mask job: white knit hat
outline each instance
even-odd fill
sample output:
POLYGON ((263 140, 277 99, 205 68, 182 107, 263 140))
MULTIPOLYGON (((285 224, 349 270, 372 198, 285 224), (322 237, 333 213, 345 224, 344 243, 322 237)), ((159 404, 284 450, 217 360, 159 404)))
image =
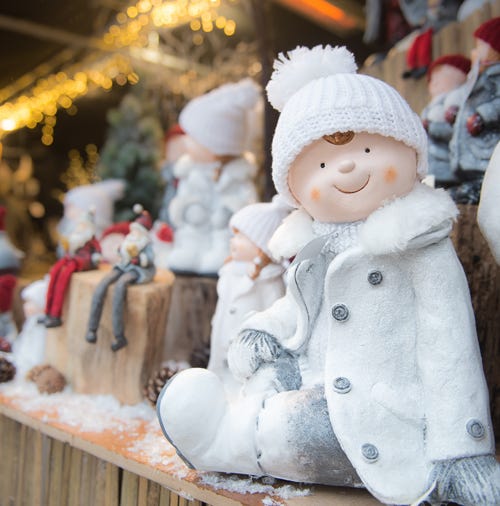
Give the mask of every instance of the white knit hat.
POLYGON ((274 258, 273 257, 268 247, 268 242, 285 217, 292 211, 292 208, 286 204, 280 196, 276 195, 271 202, 253 204, 246 206, 235 213, 231 218, 229 223, 230 227, 236 229, 242 233, 247 237, 270 258, 274 258))
POLYGON ((356 73, 355 57, 344 47, 332 47, 327 45, 311 48, 299 47, 285 55, 281 54, 274 64, 274 71, 266 88, 269 101, 274 108, 281 112, 272 143, 273 164, 272 175, 276 189, 290 205, 298 206, 287 185, 289 166, 306 146, 324 135, 347 131, 372 133, 394 138, 415 149, 417 153, 417 172, 422 177, 427 173, 427 137, 418 116, 396 90, 380 80, 356 73))
POLYGON ((239 155, 249 148, 254 136, 251 127, 252 112, 261 97, 260 87, 249 78, 239 82, 227 84, 221 86, 204 95, 195 98, 188 103, 181 112, 179 118, 179 123, 183 130, 195 140, 216 155, 239 155))

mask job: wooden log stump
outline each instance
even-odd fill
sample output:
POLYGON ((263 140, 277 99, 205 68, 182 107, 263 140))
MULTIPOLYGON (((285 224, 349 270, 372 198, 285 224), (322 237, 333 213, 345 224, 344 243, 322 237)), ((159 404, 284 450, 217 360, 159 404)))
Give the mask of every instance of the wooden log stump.
POLYGON ((489 390, 492 419, 497 441, 500 441, 500 369, 499 365, 500 352, 500 268, 496 263, 486 241, 483 237, 477 224, 477 205, 459 205, 460 215, 452 233, 452 239, 467 276, 476 320, 477 333, 482 355, 483 365, 489 390))
POLYGON ((141 285, 133 285, 128 288, 124 315, 125 321, 125 333, 129 345, 114 353, 110 347, 114 340, 111 317, 114 285, 109 288, 104 305, 101 322, 97 334, 97 344, 90 344, 85 340, 92 296, 98 284, 108 271, 104 269, 78 273, 72 276, 69 292, 63 313, 63 327, 48 330, 46 345, 46 361, 63 373, 76 392, 88 394, 111 394, 124 404, 136 404, 143 399, 142 389, 153 372, 158 369, 163 358, 162 351, 171 293, 174 277, 170 271, 159 271, 153 282, 141 285))
POLYGON ((172 298, 165 336, 165 357, 169 359, 190 361, 191 354, 195 349, 210 346, 211 324, 217 301, 217 278, 201 276, 176 274, 172 294, 172 298))

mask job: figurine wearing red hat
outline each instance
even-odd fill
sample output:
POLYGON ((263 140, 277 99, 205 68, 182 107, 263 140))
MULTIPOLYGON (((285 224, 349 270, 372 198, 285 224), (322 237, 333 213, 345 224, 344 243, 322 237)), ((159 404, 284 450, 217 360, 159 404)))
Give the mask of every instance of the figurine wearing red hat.
POLYGON ((5 207, 0 206, 0 351, 10 351, 10 344, 9 340, 15 336, 16 331, 11 312, 14 291, 17 280, 16 276, 20 267, 20 259, 24 254, 16 249, 10 241, 5 230, 5 221, 6 211, 5 207))
POLYGON ((446 120, 446 110, 452 106, 458 104, 463 93, 463 86, 472 65, 469 59, 459 54, 449 54, 441 57, 433 61, 427 73, 428 81, 428 89, 431 100, 421 113, 421 118, 429 139, 428 153, 429 173, 435 177, 436 187, 447 187, 453 184, 456 180, 450 169, 449 154, 449 142, 453 133, 453 127, 446 120))
MULTIPOLYGON (((458 110, 454 123, 453 134, 450 143, 450 160, 451 168, 461 184, 452 193, 457 202, 478 204, 483 176, 494 149, 500 138, 500 17, 496 17, 485 22, 474 31, 475 47, 471 52, 472 68, 471 74, 465 87, 466 91, 466 98, 458 110)), ((453 114, 449 114, 450 121, 454 121, 453 114)))
POLYGON ((152 227, 152 220, 150 214, 139 205, 134 205, 134 212, 139 215, 130 225, 130 231, 123 241, 119 248, 120 260, 113 268, 110 274, 103 278, 97 287, 92 300, 91 310, 86 338, 89 343, 95 343, 97 339, 97 330, 99 326, 106 294, 110 285, 116 282, 116 286, 113 298, 112 311, 112 321, 115 340, 111 347, 114 352, 128 345, 124 333, 124 321, 123 317, 127 288, 131 284, 147 283, 153 279, 156 271, 152 244, 149 232, 152 227))
POLYGON ((48 328, 61 326, 62 322, 61 318, 64 301, 71 277, 73 273, 95 269, 101 260, 101 247, 95 236, 94 212, 92 211, 83 216, 69 235, 61 241, 66 251, 63 257, 58 260, 50 270, 50 279, 46 298, 45 317, 40 320, 48 328))

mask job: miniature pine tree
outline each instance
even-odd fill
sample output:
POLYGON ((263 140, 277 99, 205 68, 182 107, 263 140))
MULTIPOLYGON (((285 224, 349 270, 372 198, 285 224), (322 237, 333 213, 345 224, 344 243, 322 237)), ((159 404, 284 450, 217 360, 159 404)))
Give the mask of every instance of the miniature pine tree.
POLYGON ((162 190, 161 176, 158 167, 158 163, 161 157, 161 145, 162 129, 150 100, 140 91, 127 94, 123 99, 119 107, 108 112, 109 127, 107 140, 102 150, 98 169, 98 173, 102 179, 116 178, 123 179, 127 182, 127 187, 123 198, 115 203, 115 222, 126 221, 135 218, 132 209, 135 203, 141 203, 155 218, 161 202, 162 190))

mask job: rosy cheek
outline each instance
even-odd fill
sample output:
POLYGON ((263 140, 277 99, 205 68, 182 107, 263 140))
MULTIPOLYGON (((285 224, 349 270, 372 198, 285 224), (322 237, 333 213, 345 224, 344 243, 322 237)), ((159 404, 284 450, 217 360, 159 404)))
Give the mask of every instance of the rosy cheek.
POLYGON ((384 180, 388 183, 392 183, 397 180, 398 175, 398 171, 393 167, 389 167, 385 170, 384 175, 384 180))
POLYGON ((314 201, 319 201, 319 200, 321 196, 320 190, 316 187, 313 187, 310 193, 310 198, 314 201))

